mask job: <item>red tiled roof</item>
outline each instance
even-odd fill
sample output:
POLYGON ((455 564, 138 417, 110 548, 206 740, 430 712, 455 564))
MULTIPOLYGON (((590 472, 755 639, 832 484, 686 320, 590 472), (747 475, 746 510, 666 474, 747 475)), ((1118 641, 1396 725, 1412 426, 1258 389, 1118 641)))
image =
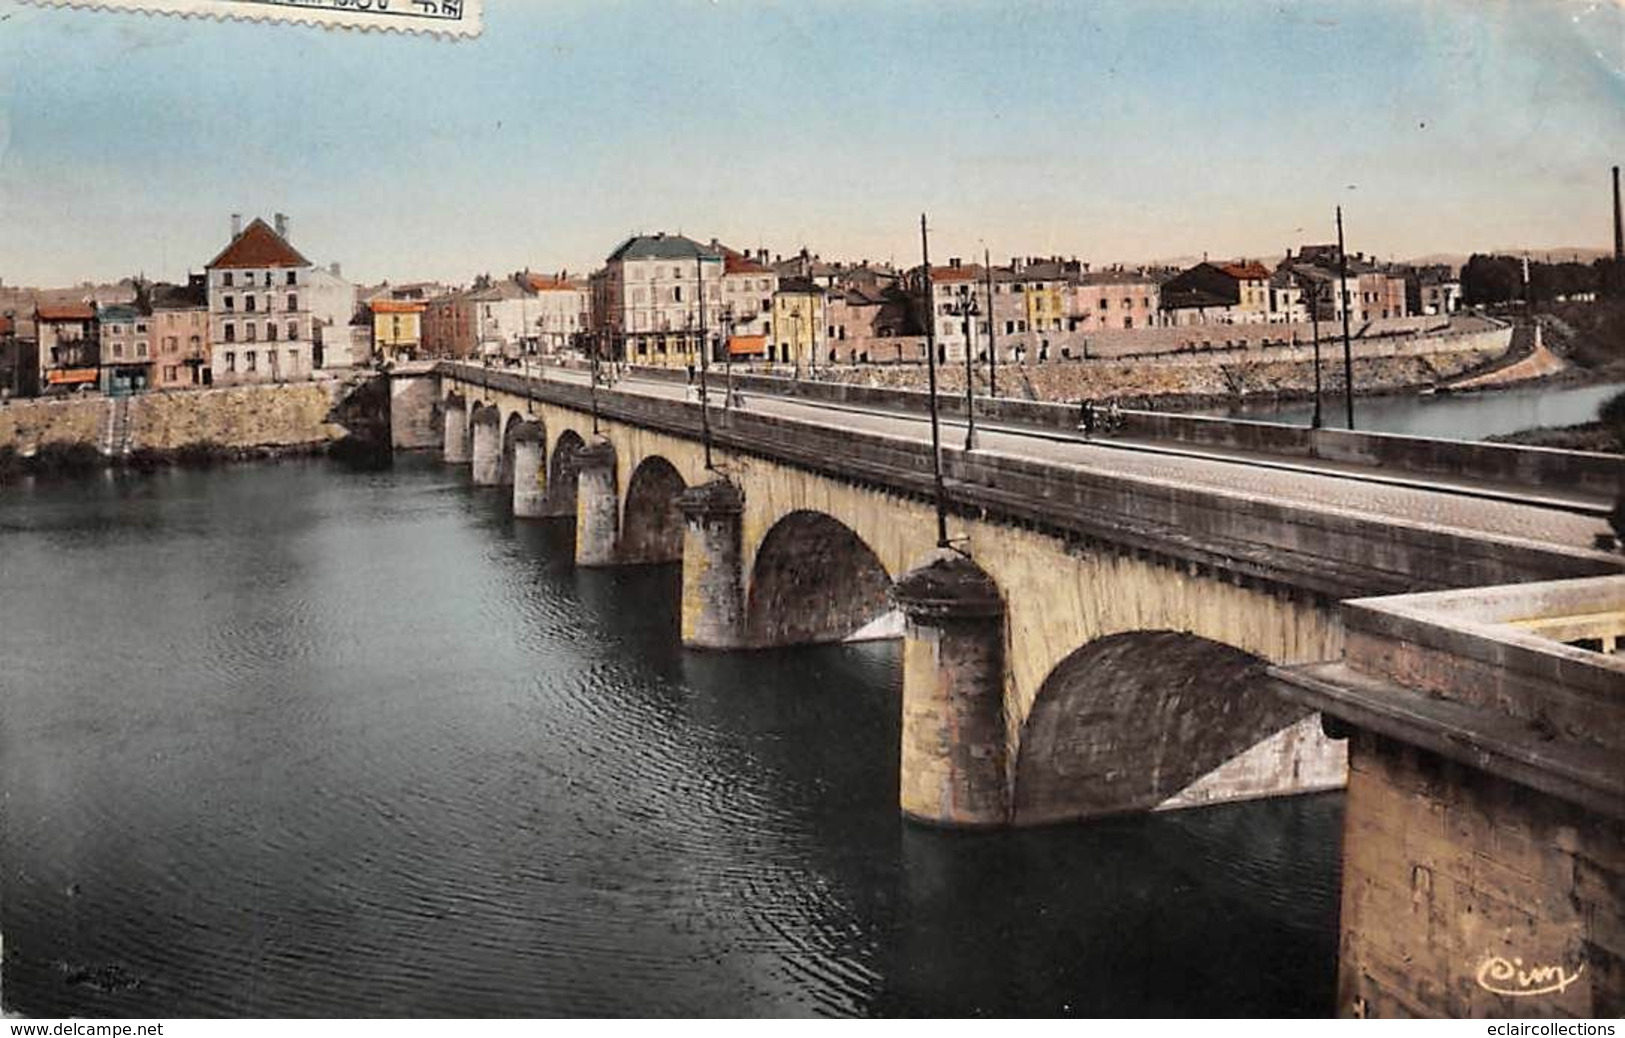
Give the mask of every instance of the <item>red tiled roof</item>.
POLYGON ((769 268, 747 255, 723 246, 721 250, 724 257, 724 274, 747 274, 770 273, 769 268))
POLYGON ((270 268, 310 266, 310 262, 261 219, 257 218, 206 266, 210 268, 270 268))
POLYGON ((974 280, 977 275, 976 267, 964 267, 942 266, 944 267, 932 267, 931 276, 933 283, 964 281, 974 280))
POLYGON ((77 321, 90 320, 95 317, 94 307, 88 303, 69 303, 71 304, 39 305, 36 311, 36 319, 40 321, 77 321))
POLYGON ((537 274, 532 274, 527 277, 530 289, 537 292, 552 291, 575 291, 578 287, 569 280, 537 274))
POLYGON ((373 313, 421 313, 426 311, 428 305, 427 301, 419 301, 384 299, 375 299, 370 302, 370 307, 373 313))
POLYGON ((1267 280, 1270 276, 1269 270, 1259 263, 1255 262, 1224 264, 1220 269, 1225 273, 1239 280, 1267 280))

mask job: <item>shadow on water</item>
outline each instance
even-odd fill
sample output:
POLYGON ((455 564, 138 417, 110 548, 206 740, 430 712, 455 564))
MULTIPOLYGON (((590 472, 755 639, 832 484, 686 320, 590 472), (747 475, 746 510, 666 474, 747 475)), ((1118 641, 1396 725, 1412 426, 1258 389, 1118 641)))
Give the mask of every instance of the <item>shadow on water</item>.
POLYGON ((406 458, 389 471, 360 475, 317 464, 185 475, 135 496, 119 487, 24 492, 0 502, 0 566, 0 600, 38 602, 9 628, 0 664, 21 683, 0 706, 0 758, 9 798, 0 849, 5 868, 6 1000, 31 1015, 1320 1015, 1332 1008, 1340 797, 1311 797, 1012 833, 966 834, 916 828, 897 817, 901 666, 896 642, 736 654, 683 651, 679 643, 677 566, 577 570, 570 522, 511 520, 504 490, 469 489, 461 472, 406 458), (96 654, 53 651, 68 618, 105 632, 96 654), (234 557, 264 539, 245 585, 234 557))

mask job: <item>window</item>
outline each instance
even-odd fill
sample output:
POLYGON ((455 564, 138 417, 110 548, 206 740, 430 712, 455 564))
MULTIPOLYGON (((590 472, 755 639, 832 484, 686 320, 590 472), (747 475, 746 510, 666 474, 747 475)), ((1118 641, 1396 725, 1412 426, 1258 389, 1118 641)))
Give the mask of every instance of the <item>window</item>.
POLYGON ((164 380, 172 382, 177 380, 177 368, 174 366, 166 366, 164 369, 164 380))
POLYGON ((1123 329, 1132 329, 1134 325, 1132 316, 1125 316, 1123 319, 1123 329))
POLYGON ((201 341, 199 336, 194 335, 189 338, 189 345, 192 351, 197 351, 201 345, 201 341))
POLYGON ((227 372, 236 372, 236 353, 228 351, 225 355, 226 365, 227 372))
POLYGON ((277 340, 277 328, 274 322, 266 322, 266 339, 273 342, 277 340))
POLYGON ((148 329, 146 324, 142 322, 137 322, 135 326, 136 333, 146 333, 148 329))
POLYGON ((257 370, 256 355, 255 351, 247 351, 245 355, 245 371, 253 371, 257 370))
POLYGON ((291 321, 286 324, 286 338, 290 341, 298 341, 299 337, 299 327, 298 322, 291 321))
POLYGON ((287 296, 287 305, 286 309, 290 311, 296 311, 299 309, 298 302, 298 295, 290 292, 287 296))
POLYGON ((297 368, 298 352, 296 349, 288 349, 288 356, 289 366, 296 369, 297 368))
POLYGON ((227 296, 223 297, 223 306, 226 311, 231 312, 235 310, 235 296, 227 296))
POLYGON ((250 323, 245 326, 246 340, 250 342, 256 341, 257 337, 257 325, 250 323))
POLYGON ((115 342, 113 345, 113 356, 116 358, 123 358, 123 344, 119 342, 115 342))
POLYGON ((169 353, 173 353, 177 351, 178 347, 178 342, 177 337, 169 336, 164 339, 164 352, 169 353))
POLYGON ((1103 297, 1099 300, 1099 304, 1098 308, 1102 311, 1108 310, 1109 305, 1109 301, 1103 297))
POLYGON ((248 312, 255 312, 257 308, 257 298, 251 295, 245 297, 245 310, 248 312))
POLYGON ((273 279, 272 272, 266 271, 264 274, 264 287, 270 287, 273 285, 273 279))
POLYGON ((221 284, 224 286, 229 287, 233 285, 233 273, 229 272, 223 272, 221 284))
POLYGON ((224 338, 226 342, 233 342, 236 340, 235 331, 235 325, 231 323, 227 323, 224 327, 224 338))
POLYGON ((286 284, 292 286, 297 284, 297 273, 293 270, 289 270, 286 275, 286 284))
POLYGON ((146 358, 148 355, 148 344, 144 341, 136 343, 136 356, 139 358, 146 358))

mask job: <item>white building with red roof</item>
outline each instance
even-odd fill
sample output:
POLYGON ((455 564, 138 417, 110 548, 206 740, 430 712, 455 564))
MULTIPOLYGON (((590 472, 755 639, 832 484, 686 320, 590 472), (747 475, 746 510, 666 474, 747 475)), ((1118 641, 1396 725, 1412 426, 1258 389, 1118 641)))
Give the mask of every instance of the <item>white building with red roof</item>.
POLYGON ((278 213, 276 229, 257 218, 242 229, 240 217, 234 216, 231 241, 206 267, 206 274, 215 384, 225 385, 310 379, 313 369, 314 336, 307 294, 312 263, 288 243, 286 217, 278 213))

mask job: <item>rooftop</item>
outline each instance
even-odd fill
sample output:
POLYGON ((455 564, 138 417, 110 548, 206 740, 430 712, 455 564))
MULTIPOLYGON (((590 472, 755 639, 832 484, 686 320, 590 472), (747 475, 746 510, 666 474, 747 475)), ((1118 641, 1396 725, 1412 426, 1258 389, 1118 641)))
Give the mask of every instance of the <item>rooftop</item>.
POLYGON ((207 265, 211 269, 310 267, 310 262, 260 218, 257 218, 207 265))
POLYGON ((647 259, 718 259, 718 255, 684 235, 669 235, 661 232, 654 235, 641 235, 630 237, 608 256, 606 262, 647 259))

